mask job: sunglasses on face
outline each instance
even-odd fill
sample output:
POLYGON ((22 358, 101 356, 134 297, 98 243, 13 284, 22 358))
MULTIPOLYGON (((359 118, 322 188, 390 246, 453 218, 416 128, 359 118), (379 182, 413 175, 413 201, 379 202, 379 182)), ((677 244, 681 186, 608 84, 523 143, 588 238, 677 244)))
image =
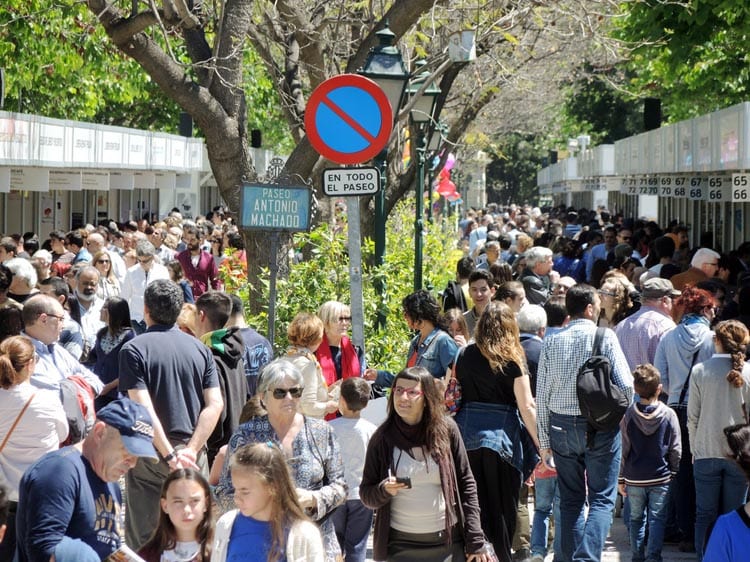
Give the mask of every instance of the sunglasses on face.
POLYGON ((285 398, 288 393, 292 398, 300 398, 302 394, 303 390, 301 387, 293 387, 288 389, 278 388, 274 389, 272 392, 274 398, 280 400, 285 398))

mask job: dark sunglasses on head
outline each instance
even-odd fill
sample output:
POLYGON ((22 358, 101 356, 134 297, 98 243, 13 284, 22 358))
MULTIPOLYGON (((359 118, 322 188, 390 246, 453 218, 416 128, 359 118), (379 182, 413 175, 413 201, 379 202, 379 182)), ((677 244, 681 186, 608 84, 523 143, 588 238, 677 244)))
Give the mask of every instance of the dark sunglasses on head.
POLYGON ((277 388, 273 390, 273 397, 280 400, 286 397, 287 393, 291 395, 292 398, 297 398, 301 397, 303 390, 301 387, 294 387, 289 389, 277 388))

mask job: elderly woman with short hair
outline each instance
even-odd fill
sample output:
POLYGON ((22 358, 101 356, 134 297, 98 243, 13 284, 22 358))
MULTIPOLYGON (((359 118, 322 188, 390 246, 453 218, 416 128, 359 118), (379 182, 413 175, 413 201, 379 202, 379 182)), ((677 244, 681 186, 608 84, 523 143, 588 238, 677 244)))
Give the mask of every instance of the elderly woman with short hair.
POLYGON ((313 521, 319 522, 324 540, 327 562, 332 562, 342 557, 331 519, 326 516, 346 499, 346 490, 343 463, 338 442, 331 427, 324 421, 308 417, 299 411, 300 402, 304 389, 303 374, 289 361, 282 358, 269 363, 263 370, 258 385, 257 394, 267 413, 254 417, 239 426, 230 439, 220 480, 215 490, 218 503, 223 513, 234 507, 233 496, 235 491, 232 484, 229 468, 229 460, 235 451, 246 444, 272 442, 284 452, 291 475, 296 485, 299 502, 313 521))

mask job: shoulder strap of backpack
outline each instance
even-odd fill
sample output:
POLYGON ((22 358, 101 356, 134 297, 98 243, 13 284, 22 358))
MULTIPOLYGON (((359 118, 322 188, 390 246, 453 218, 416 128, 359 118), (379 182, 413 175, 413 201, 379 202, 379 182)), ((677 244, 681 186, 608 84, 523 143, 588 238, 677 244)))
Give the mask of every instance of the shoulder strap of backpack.
POLYGON ((592 351, 592 356, 599 355, 601 354, 601 346, 606 328, 602 327, 598 327, 595 336, 592 351))
POLYGON ((695 352, 692 359, 688 374, 687 376, 680 395, 678 405, 682 405, 684 403, 688 388, 693 367, 695 366, 698 355, 701 349, 700 345, 695 352))

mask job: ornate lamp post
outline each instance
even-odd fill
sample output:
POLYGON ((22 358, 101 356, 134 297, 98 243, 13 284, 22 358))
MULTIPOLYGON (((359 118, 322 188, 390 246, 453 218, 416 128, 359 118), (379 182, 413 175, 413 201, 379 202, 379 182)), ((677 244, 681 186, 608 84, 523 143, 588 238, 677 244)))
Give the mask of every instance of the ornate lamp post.
MULTIPOLYGON (((376 33, 380 44, 371 50, 360 74, 375 81, 386 94, 391 104, 395 123, 398 118, 409 76, 400 51, 394 46, 395 36, 386 23, 385 27, 376 33)), ((380 170, 381 183, 379 192, 375 197, 374 237, 375 249, 375 265, 382 265, 385 252, 386 236, 385 192, 387 183, 387 148, 375 158, 376 165, 380 170)), ((385 325, 385 314, 379 309, 376 325, 382 329, 385 325)), ((379 295, 384 294, 385 286, 375 287, 379 295)))
MULTIPOLYGON (((434 129, 434 113, 438 96, 442 90, 435 84, 431 82, 415 101, 410 113, 410 118, 414 129, 417 133, 416 145, 417 165, 416 207, 415 220, 415 255, 414 278, 414 290, 420 290, 423 285, 423 236, 424 214, 423 202, 424 198, 425 168, 428 146, 429 132, 434 129)), ((418 94, 430 77, 429 72, 422 72, 415 76, 409 86, 408 92, 411 97, 418 94)), ((421 67, 424 63, 416 63, 421 67)))

